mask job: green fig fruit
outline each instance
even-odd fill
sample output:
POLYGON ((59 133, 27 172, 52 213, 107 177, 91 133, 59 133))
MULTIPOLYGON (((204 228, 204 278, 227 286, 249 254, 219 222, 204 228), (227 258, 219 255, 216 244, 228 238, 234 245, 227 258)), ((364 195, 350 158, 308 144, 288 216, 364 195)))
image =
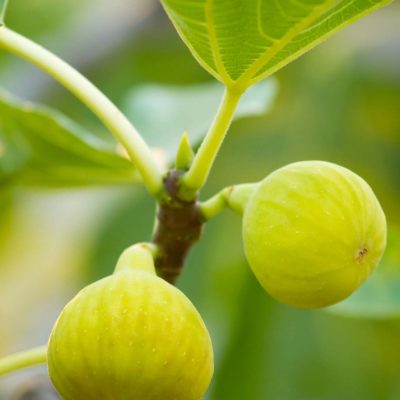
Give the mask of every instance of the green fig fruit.
POLYGON ((386 221, 384 213, 370 186, 360 177, 347 169, 331 163, 318 161, 307 161, 291 164, 275 171, 264 179, 256 189, 246 205, 243 218, 243 237, 245 252, 249 263, 258 280, 267 292, 279 301, 293 306, 305 308, 316 308, 331 305, 344 299, 356 290, 375 269, 383 255, 386 244, 386 221))
POLYGON ((193 305, 181 291, 156 276, 154 270, 139 267, 123 268, 119 266, 113 275, 92 284, 82 290, 63 310, 54 327, 49 341, 48 354, 48 362, 50 377, 61 397, 65 400, 200 400, 210 383, 213 371, 213 357, 212 346, 208 332, 200 316, 193 305))

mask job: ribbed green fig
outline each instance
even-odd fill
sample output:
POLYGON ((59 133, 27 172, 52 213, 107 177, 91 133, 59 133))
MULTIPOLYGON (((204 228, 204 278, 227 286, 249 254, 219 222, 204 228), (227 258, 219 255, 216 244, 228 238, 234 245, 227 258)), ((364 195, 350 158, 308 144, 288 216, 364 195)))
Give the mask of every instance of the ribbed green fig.
POLYGON ((259 184, 245 207, 243 222, 243 233, 244 247, 249 264, 264 289, 276 299, 284 303, 298 307, 309 308, 323 307, 341 301, 355 291, 375 269, 383 255, 386 244, 386 219, 381 207, 370 186, 361 178, 349 170, 331 163, 318 161, 308 161, 291 164, 274 172, 259 184))
POLYGON ((156 276, 154 271, 138 269, 132 268, 119 268, 113 275, 90 285, 81 291, 64 309, 54 327, 49 341, 48 360, 50 377, 63 400, 200 400, 206 390, 213 374, 213 357, 211 341, 207 330, 200 316, 192 304, 181 291, 156 276))

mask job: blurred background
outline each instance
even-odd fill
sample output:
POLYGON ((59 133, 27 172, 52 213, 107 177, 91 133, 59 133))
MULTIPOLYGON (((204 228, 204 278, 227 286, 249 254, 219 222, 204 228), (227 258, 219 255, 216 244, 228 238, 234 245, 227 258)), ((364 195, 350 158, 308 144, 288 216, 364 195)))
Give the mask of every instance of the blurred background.
MULTIPOLYGON (((400 237, 397 226, 400 220, 400 5, 396 3, 358 22, 278 73, 267 90, 274 91, 261 114, 240 119, 233 126, 202 196, 206 198, 229 184, 260 180, 273 170, 290 162, 308 159, 323 159, 346 166, 364 177, 372 186, 385 209, 391 231, 389 252, 380 271, 367 287, 342 304, 329 310, 305 311, 290 308, 273 301, 260 287, 247 266, 241 244, 241 220, 229 211, 211 221, 206 228, 201 242, 193 249, 178 285, 200 310, 213 338, 216 360, 215 376, 206 398, 210 400, 338 400, 400 400, 400 237)), ((155 204, 139 184, 64 188, 22 187, 0 181, 0 356, 45 343, 62 306, 84 285, 112 272, 120 252, 133 242, 149 240, 154 220, 155 204)), ((174 85, 172 90, 185 88, 189 94, 193 85, 208 84, 210 78, 192 58, 155 0, 12 0, 7 19, 8 26, 43 44, 78 68, 130 116, 136 115, 131 102, 140 102, 139 90, 174 85)), ((113 140, 94 116, 64 89, 40 71, 15 57, 0 51, 0 86, 23 100, 34 101, 54 107, 105 141, 113 140)), ((0 379, 0 400, 58 399, 48 382, 45 368, 35 368, 0 379)), ((155 147, 170 146, 166 132, 151 133, 143 128, 143 133, 155 147)), ((144 119, 157 119, 159 106, 153 104, 150 98, 144 119)), ((191 109, 184 112, 196 114, 199 107, 194 89, 191 109)))

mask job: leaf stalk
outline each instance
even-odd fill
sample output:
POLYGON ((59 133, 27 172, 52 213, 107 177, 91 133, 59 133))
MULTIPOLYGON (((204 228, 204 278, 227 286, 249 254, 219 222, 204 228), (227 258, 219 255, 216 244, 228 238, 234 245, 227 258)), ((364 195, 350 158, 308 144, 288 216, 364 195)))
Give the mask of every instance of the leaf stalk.
POLYGON ((243 92, 226 88, 222 101, 215 118, 193 161, 189 171, 182 177, 180 191, 180 196, 186 200, 192 200, 196 195, 199 189, 203 187, 206 182, 213 164, 233 119, 235 111, 238 105, 243 92))
POLYGON ((122 113, 101 91, 79 72, 67 63, 46 49, 27 38, 3 26, 0 26, 0 47, 25 59, 45 71, 70 91, 86 105, 105 125, 125 148, 132 161, 138 169, 149 192, 158 198, 163 190, 162 180, 163 172, 147 144, 128 119, 122 113))
POLYGON ((250 183, 248 184, 244 184, 236 185, 225 188, 209 199, 199 204, 200 211, 205 220, 209 220, 219 214, 227 208, 242 216, 246 206, 251 196, 255 190, 258 184, 256 183, 250 183))
POLYGON ((45 364, 47 361, 47 346, 41 346, 25 351, 13 354, 4 358, 0 359, 0 376, 3 376, 21 369, 41 364, 45 364))

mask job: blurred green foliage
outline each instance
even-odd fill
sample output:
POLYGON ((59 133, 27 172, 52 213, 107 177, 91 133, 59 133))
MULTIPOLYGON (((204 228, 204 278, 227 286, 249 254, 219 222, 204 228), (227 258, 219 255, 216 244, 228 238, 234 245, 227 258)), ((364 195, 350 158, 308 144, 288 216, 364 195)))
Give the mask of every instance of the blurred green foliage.
MULTIPOLYGON (((256 400, 393 400, 400 398, 400 345, 400 320, 392 314, 387 318, 355 318, 339 316, 322 310, 310 311, 295 310, 275 302, 264 293, 250 272, 241 249, 241 225, 238 217, 227 211, 207 225, 201 242, 193 249, 178 285, 192 300, 203 316, 213 338, 216 355, 216 373, 207 400, 256 400)), ((220 154, 202 198, 206 198, 228 184, 259 180, 276 168, 291 162, 307 159, 322 159, 341 164, 363 176, 372 186, 381 201, 390 224, 400 224, 400 75, 385 74, 385 69, 372 68, 367 61, 377 57, 376 48, 358 49, 355 45, 349 52, 339 51, 345 46, 351 46, 352 28, 345 33, 291 65, 277 75, 280 91, 272 112, 263 116, 243 119, 235 123, 220 154)), ((134 33, 136 38, 125 38, 103 58, 84 68, 85 74, 121 105, 125 103, 132 89, 145 83, 188 84, 207 81, 208 77, 194 61, 165 18, 157 14, 134 33)), ((154 219, 154 203, 142 188, 126 188, 99 218, 99 228, 94 237, 86 268, 78 278, 82 286, 111 272, 121 251, 134 242, 150 239, 154 219)), ((8 19, 9 25, 31 36, 38 35, 41 31, 58 33, 58 23, 63 23, 69 13, 78 13, 77 1, 31 1, 39 7, 38 19, 29 17, 33 11, 21 0, 16 0, 8 19)), ((77 120, 94 133, 104 135, 104 131, 73 97, 54 84, 38 95, 41 101, 60 109, 77 120)), ((360 24, 366 43, 370 40, 368 24, 375 24, 373 16, 360 24)), ((400 13, 400 8, 395 6, 377 21, 385 31, 385 15, 400 13)), ((390 60, 381 55, 379 63, 385 64, 390 60)), ((400 59, 395 57, 396 67, 400 71, 400 59)), ((400 47, 391 50, 399 53, 400 47)))
MULTIPOLYGON (((127 96, 123 109, 126 115, 133 121, 135 125, 144 136, 148 144, 163 150, 169 160, 173 160, 178 148, 183 132, 187 132, 189 139, 193 146, 198 146, 213 120, 214 116, 224 92, 223 86, 216 82, 187 85, 144 85, 133 89, 127 96)), ((277 82, 271 78, 251 87, 242 98, 234 116, 235 120, 246 117, 261 115, 267 113, 271 107, 278 91, 277 82)))
POLYGON ((9 2, 6 16, 7 24, 13 27, 18 32, 29 35, 30 37, 37 36, 56 31, 62 27, 68 20, 78 14, 79 8, 93 2, 93 0, 73 0, 52 2, 48 0, 30 0, 28 5, 25 0, 13 0, 9 2))
POLYGON ((52 109, 27 102, 21 102, 9 95, 0 93, 0 180, 2 185, 20 185, 38 187, 70 187, 141 181, 135 169, 127 159, 117 154, 116 149, 108 147, 95 136, 87 132, 78 125, 52 109))

